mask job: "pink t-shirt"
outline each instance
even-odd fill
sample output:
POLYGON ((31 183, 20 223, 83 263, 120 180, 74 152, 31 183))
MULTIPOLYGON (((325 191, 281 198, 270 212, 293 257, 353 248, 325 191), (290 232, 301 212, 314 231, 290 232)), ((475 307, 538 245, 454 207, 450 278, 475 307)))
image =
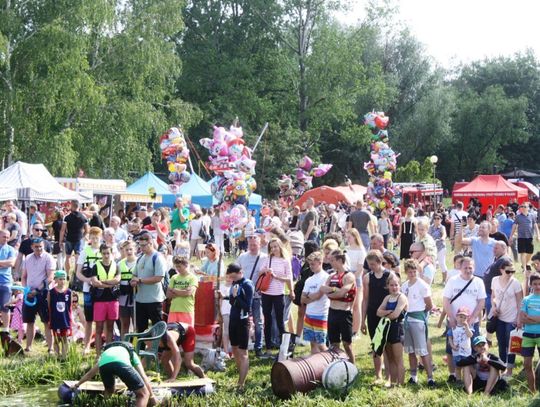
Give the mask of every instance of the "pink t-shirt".
MULTIPOLYGON (((262 263, 262 268, 268 267, 273 270, 274 274, 282 278, 287 278, 292 279, 292 274, 291 263, 289 259, 280 258, 278 257, 269 257, 262 263)), ((263 294, 270 295, 283 295, 284 293, 285 282, 277 279, 273 278, 268 289, 268 290, 262 292, 263 294)))
POLYGON ((27 276, 27 286, 31 288, 36 289, 43 288, 43 281, 47 279, 47 277, 49 270, 54 270, 56 266, 56 263, 53 257, 48 253, 42 253, 39 257, 32 253, 25 258, 23 266, 26 270, 27 276))

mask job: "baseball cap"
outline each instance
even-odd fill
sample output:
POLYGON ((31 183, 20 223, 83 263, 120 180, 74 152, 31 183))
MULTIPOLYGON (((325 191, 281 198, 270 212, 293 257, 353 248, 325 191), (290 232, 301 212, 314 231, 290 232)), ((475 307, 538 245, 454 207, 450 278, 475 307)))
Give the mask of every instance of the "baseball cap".
POLYGON ((468 316, 470 315, 470 311, 468 307, 464 306, 461 306, 456 313, 456 315, 463 315, 468 316))
POLYGON ((54 276, 55 280, 57 278, 63 279, 61 278, 66 279, 67 277, 67 275, 65 271, 63 270, 57 270, 56 272, 55 270, 54 276))
POLYGON ((486 340, 485 336, 479 335, 480 336, 476 336, 473 340, 473 346, 476 346, 483 343, 487 343, 487 338, 486 340))

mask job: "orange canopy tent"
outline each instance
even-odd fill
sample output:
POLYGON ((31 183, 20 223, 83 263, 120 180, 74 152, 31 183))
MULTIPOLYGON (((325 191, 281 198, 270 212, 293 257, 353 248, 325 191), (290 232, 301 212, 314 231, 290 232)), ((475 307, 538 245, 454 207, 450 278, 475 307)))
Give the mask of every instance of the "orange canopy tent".
POLYGON ((500 204, 506 205, 511 201, 517 200, 519 203, 527 201, 528 197, 528 193, 527 189, 516 186, 499 175, 479 175, 473 180, 465 185, 461 186, 455 185, 452 195, 453 202, 462 201, 466 208, 472 198, 476 198, 481 204, 485 211, 490 204, 496 206, 500 204))
POLYGON ((306 192, 296 201, 295 205, 300 206, 309 198, 313 198, 316 203, 337 204, 341 201, 350 205, 362 199, 367 191, 366 187, 356 184, 349 186, 343 186, 335 187, 323 186, 311 189, 306 192))

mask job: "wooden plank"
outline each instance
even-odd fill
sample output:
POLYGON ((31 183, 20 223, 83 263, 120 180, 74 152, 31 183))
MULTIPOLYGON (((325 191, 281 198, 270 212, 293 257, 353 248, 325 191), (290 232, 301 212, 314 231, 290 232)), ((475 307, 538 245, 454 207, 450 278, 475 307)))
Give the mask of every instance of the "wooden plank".
MULTIPOLYGON (((207 378, 196 378, 198 379, 184 380, 179 380, 172 382, 163 382, 159 383, 155 382, 151 383, 153 388, 172 388, 177 389, 197 387, 202 387, 209 384, 215 384, 214 380, 207 378)), ((79 388, 81 391, 90 392, 104 392, 104 387, 102 381, 89 381, 82 384, 79 388)), ((117 392, 125 391, 127 388, 123 382, 117 380, 115 388, 117 392)), ((63 381, 66 385, 71 387, 77 383, 77 381, 63 381)))

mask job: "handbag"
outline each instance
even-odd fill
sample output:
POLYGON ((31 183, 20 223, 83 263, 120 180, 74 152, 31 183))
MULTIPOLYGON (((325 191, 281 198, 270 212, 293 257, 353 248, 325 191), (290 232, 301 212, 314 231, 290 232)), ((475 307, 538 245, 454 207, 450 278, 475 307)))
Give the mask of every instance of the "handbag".
MULTIPOLYGON (((260 293, 268 290, 269 287, 273 277, 271 273, 266 272, 259 274, 259 275, 255 284, 255 290, 260 293)), ((269 262, 269 268, 271 267, 272 257, 271 255, 269 262)))
MULTIPOLYGON (((486 322, 486 331, 491 334, 495 333, 496 331, 498 321, 498 317, 493 315, 492 314, 492 308, 486 322)), ((499 303, 502 304, 505 294, 512 283, 513 281, 511 278, 502 294, 502 295, 499 303)))

